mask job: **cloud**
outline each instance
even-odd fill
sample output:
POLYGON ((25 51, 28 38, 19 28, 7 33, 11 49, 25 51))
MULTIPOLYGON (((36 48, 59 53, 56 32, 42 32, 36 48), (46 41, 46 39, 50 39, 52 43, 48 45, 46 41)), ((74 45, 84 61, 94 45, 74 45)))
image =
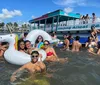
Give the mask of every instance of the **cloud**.
POLYGON ((73 11, 73 8, 67 7, 69 8, 64 8, 65 13, 69 13, 73 11))
POLYGON ((34 17, 36 16, 32 15, 32 19, 36 18, 34 17))
POLYGON ((15 16, 21 16, 22 14, 20 10, 17 10, 9 11, 6 9, 2 9, 2 13, 0 13, 0 19, 1 19, 5 20, 3 19, 13 18, 15 16))
POLYGON ((99 4, 100 1, 98 0, 52 0, 53 2, 54 3, 58 5, 69 7, 73 7, 82 6, 89 6, 100 7, 99 4))

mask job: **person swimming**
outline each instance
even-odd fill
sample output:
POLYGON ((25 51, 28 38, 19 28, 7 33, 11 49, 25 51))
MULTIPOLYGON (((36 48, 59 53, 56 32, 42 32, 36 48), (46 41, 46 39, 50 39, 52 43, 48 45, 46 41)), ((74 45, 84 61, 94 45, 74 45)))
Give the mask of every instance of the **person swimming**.
POLYGON ((70 41, 69 40, 67 35, 62 36, 64 37, 64 45, 63 49, 60 50, 69 50, 70 41))
POLYGON ((95 41, 92 40, 94 39, 90 36, 88 39, 88 42, 86 42, 85 47, 88 47, 88 52, 93 53, 91 54, 95 54, 94 51, 94 49, 97 45, 95 41))
POLYGON ((33 51, 31 54, 31 62, 28 63, 24 65, 14 72, 11 77, 10 81, 13 82, 16 80, 16 74, 21 71, 26 69, 28 72, 32 74, 37 72, 41 73, 45 73, 46 71, 46 67, 45 65, 40 58, 41 61, 38 61, 39 57, 41 57, 38 52, 39 51, 33 51))

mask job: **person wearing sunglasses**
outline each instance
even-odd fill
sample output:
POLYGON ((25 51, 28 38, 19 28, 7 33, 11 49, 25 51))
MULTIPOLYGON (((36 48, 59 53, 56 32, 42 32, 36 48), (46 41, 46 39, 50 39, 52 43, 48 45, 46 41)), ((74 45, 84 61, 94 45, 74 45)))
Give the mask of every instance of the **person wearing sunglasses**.
POLYGON ((21 71, 26 69, 30 74, 31 72, 31 75, 38 72, 43 73, 47 72, 46 71, 46 66, 45 65, 42 61, 38 61, 38 59, 40 56, 38 51, 32 51, 31 56, 31 62, 28 63, 24 65, 14 72, 11 77, 10 81, 13 82, 16 80, 16 74, 21 71))
POLYGON ((66 61, 67 58, 58 58, 58 57, 54 49, 55 48, 50 47, 50 42, 47 40, 45 40, 44 43, 44 49, 47 55, 46 60, 48 62, 53 62, 58 61, 62 62, 66 61))

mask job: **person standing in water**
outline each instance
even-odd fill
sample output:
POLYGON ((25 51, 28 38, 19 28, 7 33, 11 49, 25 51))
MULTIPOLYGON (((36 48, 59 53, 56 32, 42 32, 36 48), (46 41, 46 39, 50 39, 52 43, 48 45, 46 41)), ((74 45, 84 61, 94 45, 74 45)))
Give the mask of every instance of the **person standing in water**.
POLYGON ((41 58, 41 56, 40 56, 38 51, 33 51, 31 54, 31 62, 28 63, 24 65, 14 72, 11 77, 10 81, 13 82, 16 80, 16 74, 21 71, 23 70, 27 70, 31 75, 34 73, 38 72, 42 73, 46 73, 46 68, 45 64, 44 64, 41 59, 39 59, 42 61, 37 61, 39 60, 37 59, 41 58))
POLYGON ((74 42, 73 40, 72 47, 72 51, 76 51, 76 52, 80 51, 80 49, 82 45, 79 41, 80 37, 78 36, 76 36, 76 40, 74 42))
POLYGON ((70 42, 69 43, 68 36, 66 35, 64 35, 64 45, 63 49, 60 50, 69 50, 69 46, 70 42))

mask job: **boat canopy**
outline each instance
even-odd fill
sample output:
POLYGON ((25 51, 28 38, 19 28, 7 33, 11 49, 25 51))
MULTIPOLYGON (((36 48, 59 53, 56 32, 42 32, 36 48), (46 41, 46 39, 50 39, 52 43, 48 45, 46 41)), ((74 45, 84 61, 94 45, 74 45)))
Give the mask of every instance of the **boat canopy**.
POLYGON ((58 16, 59 18, 59 22, 71 20, 79 19, 80 18, 80 14, 78 13, 67 13, 69 14, 66 13, 62 10, 56 10, 56 11, 45 14, 40 17, 30 20, 29 23, 32 23, 30 24, 35 23, 45 24, 45 20, 46 20, 46 24, 50 24, 53 22, 51 21, 56 22, 58 21, 58 16))

